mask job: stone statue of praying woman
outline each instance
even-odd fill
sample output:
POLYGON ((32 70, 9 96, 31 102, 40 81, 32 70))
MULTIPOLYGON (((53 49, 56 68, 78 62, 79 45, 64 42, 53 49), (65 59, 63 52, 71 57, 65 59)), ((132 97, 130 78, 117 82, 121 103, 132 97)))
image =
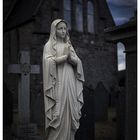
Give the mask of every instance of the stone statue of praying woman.
POLYGON ((63 20, 61 19, 57 19, 52 22, 50 36, 48 42, 45 44, 43 54, 43 81, 44 93, 45 115, 45 124, 46 140, 74 140, 74 136, 76 131, 79 127, 79 120, 81 116, 81 110, 83 103, 83 92, 82 94, 84 79, 83 69, 81 61, 74 50, 74 49, 71 43, 68 31, 67 23, 63 20))

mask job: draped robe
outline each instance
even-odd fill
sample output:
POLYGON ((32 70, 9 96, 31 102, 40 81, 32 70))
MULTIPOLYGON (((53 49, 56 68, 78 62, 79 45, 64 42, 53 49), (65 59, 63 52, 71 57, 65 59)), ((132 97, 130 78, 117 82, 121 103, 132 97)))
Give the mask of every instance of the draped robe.
POLYGON ((45 120, 46 140, 74 140, 74 135, 76 131, 79 127, 79 120, 81 116, 81 110, 83 103, 83 92, 82 94, 83 87, 84 77, 82 65, 81 61, 76 54, 72 46, 70 46, 70 52, 73 58, 76 62, 76 66, 75 66, 71 63, 67 61, 59 64, 56 63, 55 58, 63 56, 64 48, 64 46, 55 45, 55 49, 56 53, 54 55, 52 52, 52 47, 49 42, 44 46, 43 59, 43 78, 44 92, 45 114, 45 120))

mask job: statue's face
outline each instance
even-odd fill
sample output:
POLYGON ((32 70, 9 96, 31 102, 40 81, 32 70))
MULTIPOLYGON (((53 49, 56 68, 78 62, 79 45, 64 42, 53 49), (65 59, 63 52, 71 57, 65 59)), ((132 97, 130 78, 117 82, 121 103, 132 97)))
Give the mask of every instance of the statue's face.
POLYGON ((56 29, 56 36, 61 38, 64 39, 66 35, 67 31, 67 27, 65 23, 63 22, 61 22, 57 24, 56 29))

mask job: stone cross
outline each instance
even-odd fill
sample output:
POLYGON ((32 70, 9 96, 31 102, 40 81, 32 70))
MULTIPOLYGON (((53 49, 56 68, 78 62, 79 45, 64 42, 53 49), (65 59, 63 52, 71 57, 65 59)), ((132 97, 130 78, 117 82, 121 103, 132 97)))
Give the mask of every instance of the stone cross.
POLYGON ((19 123, 22 124, 28 124, 30 121, 30 74, 38 74, 40 73, 40 69, 39 65, 31 65, 30 62, 30 57, 29 52, 25 51, 21 51, 20 62, 20 64, 10 64, 8 67, 8 73, 18 74, 20 75, 18 89, 19 87, 18 92, 18 109, 19 123))

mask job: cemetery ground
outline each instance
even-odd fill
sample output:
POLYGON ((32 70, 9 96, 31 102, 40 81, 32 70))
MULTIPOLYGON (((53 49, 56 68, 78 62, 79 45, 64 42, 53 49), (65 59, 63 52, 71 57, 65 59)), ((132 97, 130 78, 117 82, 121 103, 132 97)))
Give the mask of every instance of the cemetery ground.
POLYGON ((109 108, 108 111, 108 119, 105 121, 96 122, 95 125, 95 140, 115 140, 116 138, 116 118, 115 120, 116 113, 115 108, 109 108))

